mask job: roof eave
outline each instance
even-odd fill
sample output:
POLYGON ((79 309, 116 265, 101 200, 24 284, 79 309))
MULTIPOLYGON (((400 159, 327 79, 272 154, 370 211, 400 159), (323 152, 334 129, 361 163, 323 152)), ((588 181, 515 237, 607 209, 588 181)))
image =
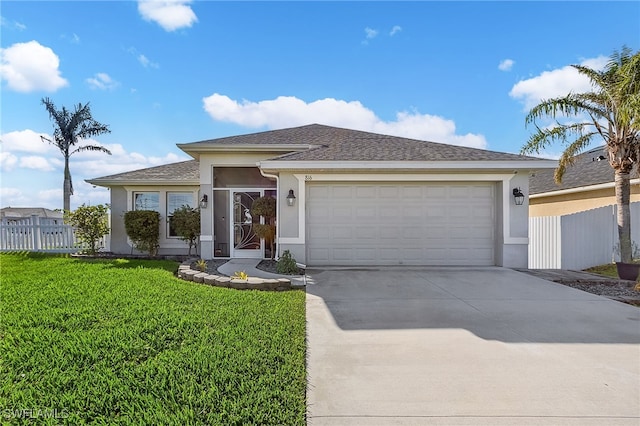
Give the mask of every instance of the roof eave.
POLYGON ((158 180, 144 179, 138 180, 126 179, 128 180, 110 179, 93 179, 84 181, 92 185, 104 187, 123 186, 130 186, 134 185, 139 186, 200 186, 200 180, 167 180, 169 179, 158 180))
POLYGON ((214 144, 216 143, 196 145, 187 143, 188 144, 177 144, 177 147, 198 160, 199 155, 205 153, 215 153, 222 152, 226 153, 233 152, 265 152, 269 153, 274 152, 297 152, 304 151, 319 147, 319 145, 301 144, 214 144))
POLYGON ((262 170, 319 170, 394 170, 461 170, 527 170, 531 171, 556 168, 558 163, 556 160, 528 160, 506 161, 391 161, 282 161, 267 160, 256 163, 262 170))
MULTIPOLYGON (((593 191, 604 189, 615 188, 615 182, 608 182, 606 183, 596 184, 570 188, 552 191, 530 194, 529 197, 533 199, 538 198, 546 197, 557 196, 582 192, 593 191)), ((634 179, 630 179, 630 184, 640 184, 640 178, 636 178, 634 179)))

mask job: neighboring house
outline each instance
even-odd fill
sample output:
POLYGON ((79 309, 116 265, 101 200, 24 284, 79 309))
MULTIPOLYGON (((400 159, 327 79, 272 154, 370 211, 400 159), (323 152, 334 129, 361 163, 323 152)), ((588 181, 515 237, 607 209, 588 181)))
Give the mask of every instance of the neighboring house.
POLYGON ((27 218, 34 216, 45 218, 58 220, 63 224, 63 212, 44 208, 8 207, 0 209, 0 220, 15 220, 27 218))
POLYGON ((167 223, 161 227, 160 254, 187 253, 187 245, 172 234, 167 219, 180 205, 202 206, 199 255, 204 258, 263 258, 266 254, 264 244, 252 231, 252 226, 261 219, 250 215, 251 201, 263 195, 277 198, 277 255, 288 249, 298 262, 312 266, 331 265, 492 265, 526 268, 528 247, 528 203, 516 205, 513 194, 514 188, 528 194, 529 174, 538 170, 555 168, 555 161, 312 124, 300 127, 235 136, 177 145, 196 160, 92 179, 88 183, 110 188, 112 216, 111 251, 128 254, 132 250, 124 229, 123 214, 131 209, 150 209, 158 211, 167 223))
MULTIPOLYGON (((610 165, 603 147, 598 147, 575 157, 575 163, 567 168, 561 185, 556 184, 554 180, 554 170, 548 169, 535 172, 530 179, 529 213, 531 217, 548 216, 558 216, 570 214, 616 204, 614 182, 614 170, 610 165)), ((640 180, 637 174, 631 178, 631 202, 640 201, 640 180)))

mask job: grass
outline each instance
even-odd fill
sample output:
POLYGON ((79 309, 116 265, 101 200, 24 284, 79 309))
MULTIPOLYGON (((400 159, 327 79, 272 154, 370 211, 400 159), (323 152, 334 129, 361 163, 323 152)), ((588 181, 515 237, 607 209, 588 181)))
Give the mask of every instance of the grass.
POLYGON ((618 279, 618 274, 617 269, 615 263, 610 264, 606 264, 593 267, 584 270, 585 271, 602 275, 618 279))
POLYGON ((0 332, 0 416, 4 422, 28 424, 36 417, 39 424, 167 424, 194 425, 305 424, 305 332, 304 293, 300 291, 278 292, 241 291, 206 286, 180 280, 172 276, 178 264, 168 261, 130 260, 84 260, 62 256, 20 253, 0 255, 2 305, 0 332), (44 419, 52 414, 58 418, 44 419))

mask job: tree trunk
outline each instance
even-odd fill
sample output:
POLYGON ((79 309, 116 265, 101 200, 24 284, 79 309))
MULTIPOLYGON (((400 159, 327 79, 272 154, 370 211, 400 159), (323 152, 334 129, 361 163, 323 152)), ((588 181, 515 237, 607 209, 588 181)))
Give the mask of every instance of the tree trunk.
POLYGON ((615 190, 617 209, 617 221, 620 252, 620 261, 624 263, 632 263, 632 247, 630 221, 630 174, 617 170, 615 172, 615 190))
POLYGON ((63 207, 64 211, 71 211, 70 206, 70 198, 72 190, 71 176, 69 168, 69 157, 65 156, 64 180, 63 185, 63 207))

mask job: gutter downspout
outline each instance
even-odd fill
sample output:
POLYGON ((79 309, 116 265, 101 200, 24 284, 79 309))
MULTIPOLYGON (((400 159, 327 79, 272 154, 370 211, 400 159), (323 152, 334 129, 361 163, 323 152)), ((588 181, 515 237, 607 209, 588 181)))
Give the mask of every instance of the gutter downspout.
POLYGON ((278 260, 280 257, 280 244, 279 240, 280 234, 280 227, 279 223, 280 217, 280 204, 279 199, 280 191, 279 176, 275 175, 268 174, 263 171, 260 166, 260 162, 256 163, 256 164, 262 176, 266 178, 272 178, 276 180, 276 190, 277 194, 276 211, 276 248, 277 246, 275 259, 278 260))

